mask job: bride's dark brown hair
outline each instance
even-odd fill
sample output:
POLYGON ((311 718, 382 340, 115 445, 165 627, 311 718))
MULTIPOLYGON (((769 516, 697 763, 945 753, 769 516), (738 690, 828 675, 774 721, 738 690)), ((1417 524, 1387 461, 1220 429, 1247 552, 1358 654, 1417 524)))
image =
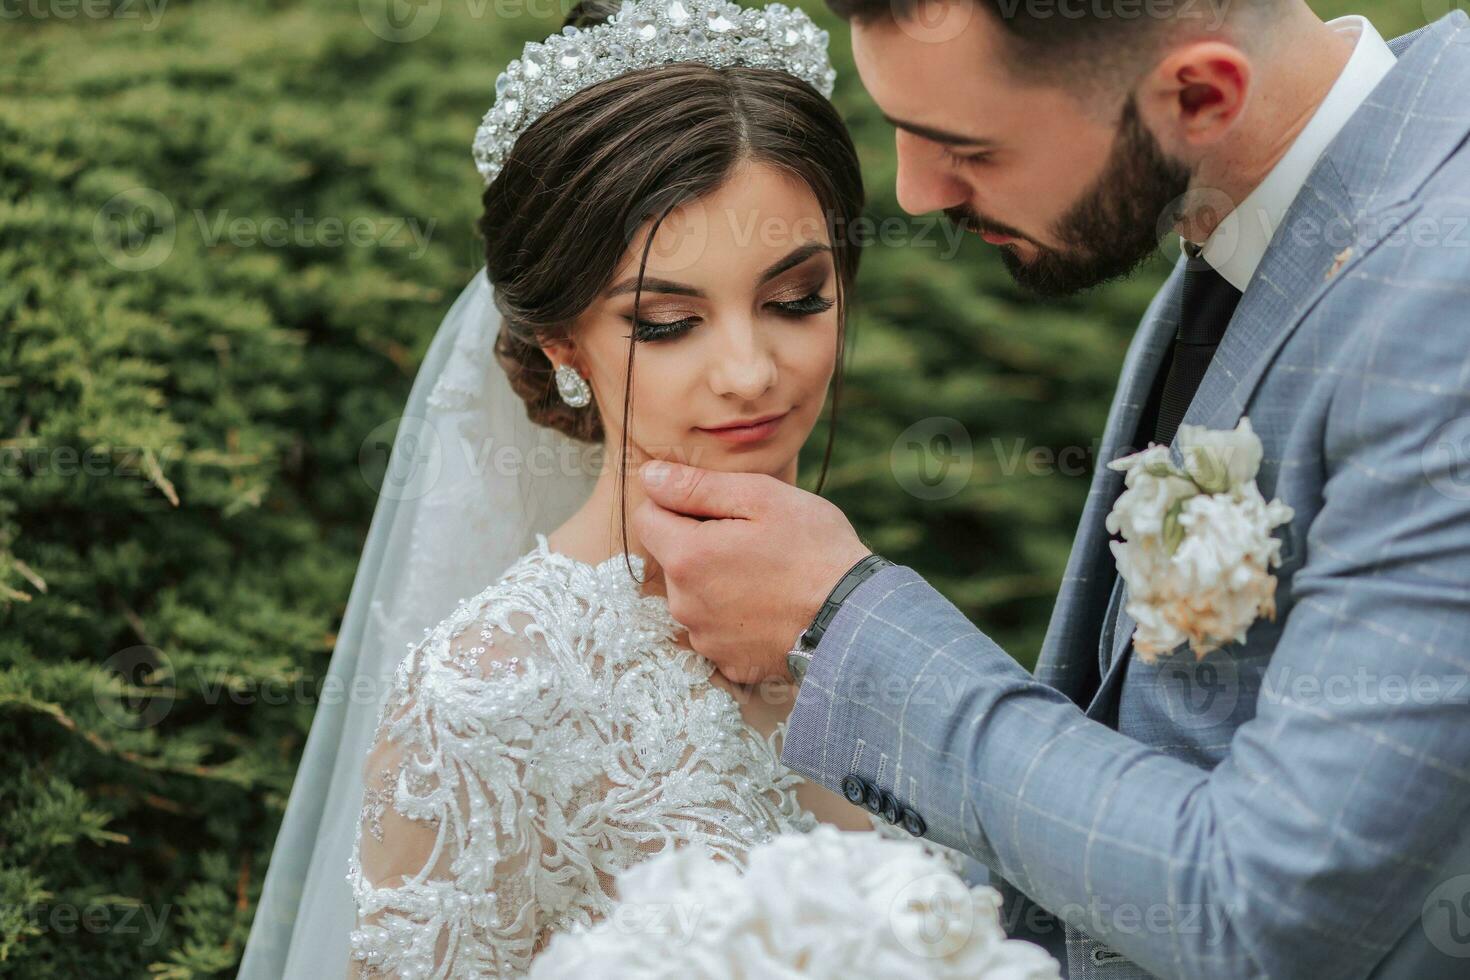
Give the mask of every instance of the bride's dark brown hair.
MULTIPOLYGON (((826 221, 836 275, 837 363, 819 491, 830 461, 841 388, 846 319, 845 293, 855 277, 860 253, 847 234, 863 208, 864 194, 857 156, 848 131, 832 104, 808 83, 779 70, 681 63, 636 71, 578 92, 540 118, 519 137, 498 176, 485 190, 478 228, 484 241, 488 275, 503 322, 495 354, 533 421, 585 442, 600 442, 605 434, 596 403, 577 410, 561 402, 543 346, 568 339, 576 321, 605 291, 640 226, 653 219, 640 259, 633 317, 638 319, 646 258, 661 222, 676 207, 716 191, 743 161, 766 163, 803 181, 816 197, 826 221)), ((571 10, 565 22, 583 28, 602 22, 621 5, 615 0, 584 0, 571 10)), ((618 461, 626 460, 635 343, 630 339, 618 461)))

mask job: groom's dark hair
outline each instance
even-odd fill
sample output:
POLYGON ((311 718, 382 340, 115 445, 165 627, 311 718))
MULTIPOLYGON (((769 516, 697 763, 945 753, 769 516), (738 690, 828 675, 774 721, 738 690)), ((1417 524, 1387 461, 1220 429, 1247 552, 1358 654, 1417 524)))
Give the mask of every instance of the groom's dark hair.
MULTIPOLYGON (((1074 83, 1091 84, 1100 79, 1129 76, 1129 66, 1138 66, 1166 39, 1193 25, 1199 31, 1216 28, 1245 10, 1266 11, 1286 7, 1286 0, 956 0, 971 3, 1000 25, 1006 38, 1006 66, 1018 78, 1028 82, 1058 84, 1074 83)), ((844 20, 861 24, 900 23, 922 17, 924 4, 946 0, 826 0, 828 8, 844 20)))

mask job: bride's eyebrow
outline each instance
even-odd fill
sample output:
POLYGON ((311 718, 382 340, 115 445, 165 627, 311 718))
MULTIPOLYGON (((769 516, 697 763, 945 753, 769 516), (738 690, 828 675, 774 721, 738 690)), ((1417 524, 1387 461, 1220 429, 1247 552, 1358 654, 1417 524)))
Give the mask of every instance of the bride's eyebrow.
MULTIPOLYGON (((830 246, 820 242, 810 242, 797 248, 762 272, 758 279, 758 284, 762 284, 805 261, 816 254, 831 251, 830 246)), ((702 298, 706 295, 702 290, 685 284, 657 278, 645 277, 643 281, 643 291, 689 296, 702 298)), ((608 289, 603 296, 608 299, 635 291, 637 287, 637 278, 630 278, 608 289)))

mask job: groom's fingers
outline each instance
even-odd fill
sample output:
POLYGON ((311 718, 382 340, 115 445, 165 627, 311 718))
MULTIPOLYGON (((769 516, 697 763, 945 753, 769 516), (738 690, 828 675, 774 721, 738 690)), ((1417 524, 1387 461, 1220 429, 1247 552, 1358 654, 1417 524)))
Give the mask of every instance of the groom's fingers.
POLYGON ((699 521, 664 508, 651 500, 646 500, 635 509, 631 517, 633 527, 640 541, 660 565, 665 566, 678 550, 689 529, 699 526, 699 521))
POLYGON ((649 496, 662 507, 687 515, 708 518, 751 518, 758 512, 762 483, 770 478, 752 474, 717 472, 670 462, 655 461, 643 464, 639 475, 649 496))

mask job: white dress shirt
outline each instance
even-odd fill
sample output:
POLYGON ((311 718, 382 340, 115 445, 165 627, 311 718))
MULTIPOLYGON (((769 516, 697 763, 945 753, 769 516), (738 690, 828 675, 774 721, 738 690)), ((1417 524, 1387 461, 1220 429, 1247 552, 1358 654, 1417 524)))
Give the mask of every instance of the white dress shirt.
POLYGON ((1310 120, 1284 155, 1248 196, 1225 217, 1205 242, 1199 254, 1228 281, 1243 293, 1260 263, 1273 236, 1319 158, 1371 92, 1396 63, 1396 57, 1373 25, 1364 17, 1354 15, 1334 19, 1327 24, 1346 36, 1358 38, 1352 56, 1310 120))

